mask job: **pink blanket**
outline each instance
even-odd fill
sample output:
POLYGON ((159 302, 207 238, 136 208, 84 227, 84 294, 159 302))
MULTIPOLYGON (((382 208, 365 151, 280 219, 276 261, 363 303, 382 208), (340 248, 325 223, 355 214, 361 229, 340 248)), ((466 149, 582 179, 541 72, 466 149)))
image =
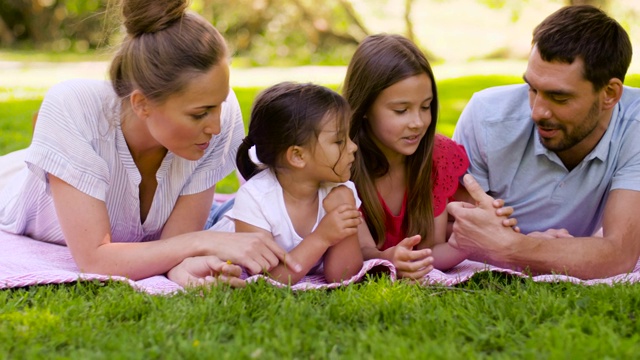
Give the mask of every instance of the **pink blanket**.
MULTIPOLYGON (((77 281, 88 280, 106 281, 110 279, 124 281, 139 290, 153 294, 170 294, 183 289, 163 276, 156 276, 137 281, 133 281, 122 277, 112 277, 95 274, 84 274, 79 271, 66 247, 33 240, 29 238, 0 232, 0 289, 4 289, 46 284, 68 283, 77 281)), ((468 280, 476 272, 487 270, 512 274, 524 277, 528 275, 514 271, 495 267, 472 261, 465 261, 448 272, 433 270, 422 280, 424 285, 437 284, 449 286, 468 280)), ((352 278, 341 283, 326 283, 322 276, 307 276, 298 283, 292 286, 293 290, 333 288, 360 281, 373 269, 388 272, 391 278, 395 280, 395 268, 390 262, 383 260, 370 260, 365 262, 361 271, 352 278)), ((619 282, 640 282, 640 261, 632 273, 619 275, 604 279, 584 281, 573 277, 558 275, 543 275, 532 277, 534 281, 552 282, 557 281, 565 281, 587 285, 602 283, 611 284, 619 282)), ((255 275, 246 279, 250 282, 263 278, 275 286, 286 286, 261 275, 255 275)))

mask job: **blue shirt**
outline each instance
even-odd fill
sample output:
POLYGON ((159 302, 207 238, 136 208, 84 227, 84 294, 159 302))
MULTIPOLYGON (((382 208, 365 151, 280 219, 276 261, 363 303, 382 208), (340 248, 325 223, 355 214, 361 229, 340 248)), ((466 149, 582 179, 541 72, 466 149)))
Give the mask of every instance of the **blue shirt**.
POLYGON ((558 156, 540 143, 539 135, 532 119, 528 96, 528 84, 495 87, 475 93, 464 110, 455 129, 453 139, 464 146, 470 159, 470 166, 468 171, 491 196, 504 199, 507 205, 514 207, 514 214, 523 233, 546 230, 552 228, 566 228, 573 236, 590 236, 601 226, 605 205, 610 191, 616 189, 640 191, 640 89, 624 87, 622 98, 614 109, 608 128, 595 148, 572 170, 568 171, 558 156))

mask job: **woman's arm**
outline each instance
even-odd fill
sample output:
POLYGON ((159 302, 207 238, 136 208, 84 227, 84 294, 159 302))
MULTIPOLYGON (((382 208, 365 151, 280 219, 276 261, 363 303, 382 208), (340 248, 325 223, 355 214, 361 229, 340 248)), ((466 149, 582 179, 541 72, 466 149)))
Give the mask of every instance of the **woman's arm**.
MULTIPOLYGON (((137 243, 111 242, 110 221, 105 203, 82 192, 49 173, 50 186, 59 222, 67 244, 76 263, 82 272, 122 276, 135 280, 165 273, 190 256, 213 255, 224 261, 228 260, 255 270, 275 266, 286 253, 272 239, 261 234, 247 234, 219 233, 208 231, 189 232, 178 234, 181 226, 176 223, 186 215, 182 212, 192 212, 186 207, 193 203, 202 203, 203 201, 190 198, 180 202, 180 206, 174 210, 162 239, 154 241, 137 243)), ((190 225, 183 225, 183 230, 204 222, 199 218, 192 221, 190 225)))

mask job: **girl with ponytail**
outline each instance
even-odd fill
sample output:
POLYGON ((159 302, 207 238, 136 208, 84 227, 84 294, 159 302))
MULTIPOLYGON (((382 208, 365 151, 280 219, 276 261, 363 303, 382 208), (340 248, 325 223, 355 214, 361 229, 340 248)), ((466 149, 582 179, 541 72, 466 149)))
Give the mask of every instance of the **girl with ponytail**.
POLYGON ((267 275, 283 283, 293 284, 309 273, 322 273, 328 282, 336 282, 349 279, 359 271, 363 262, 357 235, 358 227, 362 222, 357 208, 360 204, 353 184, 349 180, 351 167, 357 147, 348 136, 350 109, 346 101, 337 93, 325 87, 311 84, 299 84, 284 82, 265 89, 256 99, 252 110, 248 135, 239 146, 236 160, 238 169, 247 182, 240 187, 232 209, 226 213, 226 222, 233 221, 236 233, 255 232, 271 237, 288 252, 287 262, 293 260, 302 267, 298 270, 287 267, 285 261, 267 271, 267 275))

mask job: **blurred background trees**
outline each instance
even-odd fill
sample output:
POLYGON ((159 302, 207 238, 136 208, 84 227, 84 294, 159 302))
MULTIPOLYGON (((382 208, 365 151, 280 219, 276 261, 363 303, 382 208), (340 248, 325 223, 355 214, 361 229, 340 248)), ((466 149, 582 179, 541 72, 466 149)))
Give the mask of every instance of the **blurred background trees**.
MULTIPOLYGON (((455 3, 460 7, 481 5, 488 9, 497 9, 509 12, 513 22, 517 21, 524 12, 524 5, 538 3, 555 3, 556 7, 566 4, 588 3, 608 9, 628 0, 395 0, 193 0, 191 7, 213 23, 225 36, 236 57, 236 61, 246 65, 345 64, 362 38, 369 34, 377 32, 395 32, 404 34, 423 47, 432 59, 437 59, 439 55, 420 33, 424 33, 425 23, 416 15, 447 3, 455 3), (393 19, 396 25, 393 29, 376 24, 393 19), (391 14, 390 3, 397 10, 391 14)), ((0 48, 21 50, 30 49, 55 52, 89 52, 97 49, 106 48, 121 36, 118 27, 118 0, 0 0, 0 48)), ((507 46, 486 56, 500 57, 520 56, 507 46)), ((637 8, 624 11, 630 19, 638 19, 637 8)))

